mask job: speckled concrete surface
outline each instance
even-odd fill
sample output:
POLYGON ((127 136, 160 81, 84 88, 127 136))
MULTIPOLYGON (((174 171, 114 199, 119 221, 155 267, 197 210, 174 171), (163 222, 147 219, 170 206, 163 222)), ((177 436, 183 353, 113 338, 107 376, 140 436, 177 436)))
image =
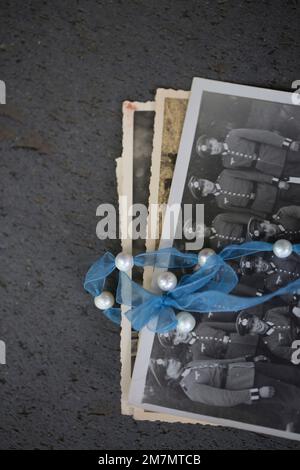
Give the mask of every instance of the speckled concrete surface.
MULTIPOLYGON (((287 90, 293 80, 299 79, 299 1, 188 1, 181 0, 31 1, 3 1, 1 2, 0 77, 7 85, 7 106, 0 106, 1 190, 0 287, 1 297, 0 338, 7 343, 7 366, 0 366, 0 449, 156 449, 259 449, 299 449, 299 443, 223 428, 138 422, 120 415, 119 364, 119 331, 95 310, 89 297, 82 289, 82 279, 87 268, 104 246, 95 236, 96 206, 102 202, 116 202, 114 159, 121 151, 121 103, 123 99, 150 100, 157 86, 189 89, 193 75, 287 90)), ((105 247, 118 251, 118 242, 107 242, 105 247)))

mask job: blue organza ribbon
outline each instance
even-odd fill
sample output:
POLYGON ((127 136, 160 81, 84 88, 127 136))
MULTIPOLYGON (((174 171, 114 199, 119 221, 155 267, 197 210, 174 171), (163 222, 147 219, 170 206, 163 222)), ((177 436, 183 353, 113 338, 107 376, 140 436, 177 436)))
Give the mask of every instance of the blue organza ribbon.
MULTIPOLYGON (((300 289, 300 279, 292 282, 275 292, 258 297, 240 297, 229 294, 238 285, 238 278, 234 270, 225 261, 262 252, 270 252, 274 249, 271 243, 259 242, 248 242, 238 245, 230 245, 224 248, 220 253, 210 256, 204 266, 193 273, 182 277, 175 289, 162 295, 158 295, 148 291, 131 280, 125 272, 120 272, 117 293, 117 303, 132 307, 124 314, 131 321, 133 329, 140 330, 146 325, 153 331, 160 332, 168 331, 176 327, 176 319, 175 310, 183 310, 197 313, 237 311, 263 303, 277 296, 294 293, 300 289)), ((162 250, 141 254, 134 257, 134 266, 153 266, 164 269, 189 268, 198 264, 198 254, 182 253, 174 248, 168 248, 162 250)), ((98 295, 102 292, 106 278, 115 268, 114 255, 107 253, 94 264, 87 273, 84 285, 85 289, 94 296, 98 295)), ((112 308, 103 312, 106 316, 116 323, 120 322, 121 316, 120 309, 112 308)), ((300 254, 300 245, 293 245, 293 250, 296 254, 300 254)))
POLYGON ((205 289, 219 289, 220 292, 227 293, 233 289, 238 281, 237 275, 231 267, 224 262, 224 260, 217 255, 212 255, 202 268, 190 275, 186 275, 181 278, 176 288, 162 295, 158 295, 145 289, 130 279, 126 273, 121 272, 119 276, 119 282, 117 292, 117 302, 132 308, 124 314, 130 321, 134 329, 141 330, 146 324, 151 331, 161 332, 168 331, 175 328, 177 323, 175 310, 186 310, 186 305, 191 302, 195 292, 200 292, 205 289))
MULTIPOLYGON (((139 267, 152 266, 156 266, 163 269, 188 268, 195 266, 198 258, 197 255, 189 253, 182 253, 173 247, 165 249, 139 254, 133 257, 134 265, 139 267)), ((85 278, 84 285, 85 290, 89 292, 94 298, 103 292, 107 277, 116 269, 115 261, 115 257, 111 252, 107 252, 93 264, 88 271, 85 278)), ((121 318, 121 312, 120 308, 111 308, 103 311, 104 315, 116 324, 120 324, 121 318)))
POLYGON ((120 325, 121 321, 121 309, 117 307, 113 307, 102 311, 105 316, 114 323, 118 325, 120 325))
MULTIPOLYGON (((229 245, 224 248, 217 256, 221 257, 225 260, 235 259, 243 256, 252 255, 261 252, 272 252, 275 245, 267 242, 255 241, 250 242, 246 242, 239 245, 229 245)), ((300 244, 293 244, 292 247, 294 253, 300 255, 300 244)))
POLYGON ((90 293, 94 297, 100 295, 103 290, 105 283, 107 277, 114 271, 115 267, 115 259, 114 255, 109 252, 107 252, 91 266, 86 275, 84 283, 84 289, 90 293))
MULTIPOLYGON (((154 266, 165 269, 188 268, 195 266, 199 257, 195 254, 189 253, 182 253, 173 247, 150 252, 139 254, 133 257, 134 265, 138 267, 154 266)), ((94 297, 100 295, 104 287, 106 279, 116 268, 115 261, 115 257, 111 252, 107 252, 91 266, 86 275, 84 283, 84 288, 94 297)))
MULTIPOLYGON (((134 265, 139 267, 152 266, 164 269, 184 269, 194 267, 198 262, 198 255, 193 253, 182 253, 175 248, 171 247, 151 252, 142 253, 133 257, 134 265)), ((115 257, 111 252, 106 252, 103 256, 92 265, 86 275, 84 283, 84 288, 94 297, 101 294, 107 277, 116 269, 115 261, 115 257)), ((247 255, 251 255, 260 252, 271 252, 273 249, 273 245, 269 243, 256 241, 258 242, 248 242, 238 245, 230 245, 226 247, 216 256, 225 260, 235 259, 247 255)), ((293 251, 298 254, 300 253, 300 245, 293 245, 293 251)))

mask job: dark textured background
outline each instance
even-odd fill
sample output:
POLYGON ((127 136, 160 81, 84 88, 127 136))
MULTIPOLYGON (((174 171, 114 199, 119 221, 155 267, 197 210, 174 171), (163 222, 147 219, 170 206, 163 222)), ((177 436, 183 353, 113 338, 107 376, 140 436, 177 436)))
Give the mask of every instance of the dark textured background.
MULTIPOLYGON (((130 449, 299 448, 299 443, 223 428, 138 422, 120 415, 119 364, 119 331, 96 311, 89 296, 82 290, 82 279, 89 265, 104 248, 104 243, 97 240, 95 233, 97 204, 116 201, 114 158, 121 153, 121 101, 126 100, 147 100, 153 98, 156 87, 190 88, 192 76, 196 76, 289 90, 291 82, 300 78, 299 29, 299 1, 186 1, 182 0, 30 1, 9 1, 1 0, 0 50, 1 58, 0 78, 7 83, 7 105, 0 108, 1 184, 1 252, 0 289, 1 295, 0 338, 7 342, 7 366, 0 366, 0 449, 80 449, 130 449)), ((105 247, 118 252, 118 243, 108 242, 105 247)))

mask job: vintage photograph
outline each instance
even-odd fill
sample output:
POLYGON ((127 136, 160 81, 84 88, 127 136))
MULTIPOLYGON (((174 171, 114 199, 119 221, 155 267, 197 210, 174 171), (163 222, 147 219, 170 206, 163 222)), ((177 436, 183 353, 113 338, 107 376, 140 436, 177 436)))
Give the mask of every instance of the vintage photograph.
MULTIPOLYGON (((185 250, 185 241, 204 237, 204 246, 218 252, 227 245, 259 240, 273 242, 282 238, 298 244, 300 239, 300 107, 293 104, 289 93, 199 79, 194 79, 170 193, 169 203, 204 204, 204 224, 195 223, 193 219, 185 221, 182 239, 174 240, 174 246, 181 250, 185 250)), ((205 314, 185 312, 192 328, 184 333, 178 330, 160 334, 143 331, 133 376, 130 399, 136 405, 149 410, 175 414, 175 416, 233 426, 300 440, 300 293, 295 292, 245 310, 236 312, 212 312, 205 314)), ((233 293, 240 296, 255 297, 272 292, 300 277, 300 257, 294 253, 283 259, 270 252, 262 252, 258 255, 244 256, 230 263, 237 275, 239 282, 233 293)), ((162 240, 161 246, 166 246, 167 240, 162 240)))
MULTIPOLYGON (((148 239, 146 241, 147 251, 152 251, 158 248, 161 234, 162 224, 162 218, 151 218, 152 204, 167 204, 175 166, 190 92, 182 90, 164 89, 160 88, 156 90, 155 101, 155 113, 153 143, 153 148, 151 160, 151 175, 149 193, 148 239), (149 233, 158 233, 158 238, 152 238, 149 233)), ((134 408, 134 418, 138 420, 159 420, 173 422, 177 420, 173 415, 162 413, 151 412, 138 408, 134 408)), ((143 285, 146 289, 151 289, 153 273, 153 267, 149 266, 144 268, 143 285)))
MULTIPOLYGON (((123 153, 121 158, 117 159, 117 167, 118 193, 120 197, 126 195, 133 204, 142 204, 148 207, 148 202, 162 204, 167 202, 180 140, 189 95, 188 91, 158 89, 155 98, 155 102, 142 103, 125 101, 123 105, 123 153), (129 177, 132 173, 132 185, 129 177)), ((145 419, 145 412, 139 409, 134 409, 128 405, 128 391, 138 345, 138 333, 132 329, 130 324, 124 317, 121 332, 121 350, 122 376, 121 380, 122 398, 122 414, 135 414, 136 419, 145 419)), ((124 250, 130 251, 135 255, 146 250, 151 251, 155 248, 159 240, 144 237, 131 240, 124 234, 122 245, 124 250)), ((134 267, 132 274, 133 281, 144 283, 148 288, 151 283, 153 269, 149 266, 145 269, 134 267)), ((123 215, 120 205, 120 216, 122 221, 123 215)), ((147 420, 153 413, 147 413, 147 420)), ((169 416, 170 421, 173 416, 169 416)))
MULTIPOLYGON (((155 102, 149 102, 143 103, 125 101, 123 104, 123 148, 122 157, 117 159, 116 173, 118 184, 118 194, 119 198, 126 197, 128 205, 137 203, 147 205, 149 196, 149 185, 151 169, 151 162, 153 131, 153 126, 155 114, 155 102)), ((132 372, 137 348, 138 338, 138 334, 132 329, 129 321, 123 315, 121 327, 120 357, 121 361, 121 406, 122 414, 129 415, 133 413, 133 409, 128 403, 128 395, 132 372)), ((121 242, 123 250, 134 255, 141 251, 145 251, 145 238, 140 238, 133 241, 126 232, 126 222, 127 212, 123 206, 119 203, 119 212, 121 233, 122 235, 121 242)), ((132 273, 133 280, 141 282, 143 277, 143 270, 135 268, 132 273)), ((127 307, 122 306, 123 313, 127 307)))

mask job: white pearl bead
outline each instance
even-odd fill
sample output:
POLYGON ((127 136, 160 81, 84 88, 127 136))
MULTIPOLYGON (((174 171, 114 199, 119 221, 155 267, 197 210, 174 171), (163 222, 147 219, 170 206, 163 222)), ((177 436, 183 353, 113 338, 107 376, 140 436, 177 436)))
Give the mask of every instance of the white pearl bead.
POLYGON ((177 283, 177 279, 175 275, 171 272, 166 271, 157 276, 157 283, 159 288, 164 291, 168 291, 172 290, 176 287, 177 283))
POLYGON ((285 258, 291 255, 293 248, 292 244, 290 241, 283 239, 279 239, 281 240, 276 241, 273 246, 273 251, 275 255, 279 258, 285 258))
POLYGON ((205 248, 201 250, 198 255, 198 262, 201 267, 206 263, 209 257, 215 254, 215 252, 213 249, 209 248, 205 248))
POLYGON ((102 293, 94 298, 94 303, 96 307, 102 310, 105 310, 111 308, 114 304, 114 300, 115 302, 114 296, 108 291, 103 291, 102 293))
POLYGON ((118 254, 115 259, 115 264, 118 270, 119 269, 121 271, 128 271, 133 267, 134 263, 133 257, 129 254, 127 254, 122 252, 118 254))
POLYGON ((296 306, 294 307, 293 307, 292 311, 294 315, 298 318, 300 318, 300 308, 296 306))
POLYGON ((176 328, 178 332, 183 333, 187 333, 191 332, 194 328, 196 324, 196 323, 195 319, 193 315, 187 312, 181 312, 176 315, 176 317, 178 322, 176 328))

